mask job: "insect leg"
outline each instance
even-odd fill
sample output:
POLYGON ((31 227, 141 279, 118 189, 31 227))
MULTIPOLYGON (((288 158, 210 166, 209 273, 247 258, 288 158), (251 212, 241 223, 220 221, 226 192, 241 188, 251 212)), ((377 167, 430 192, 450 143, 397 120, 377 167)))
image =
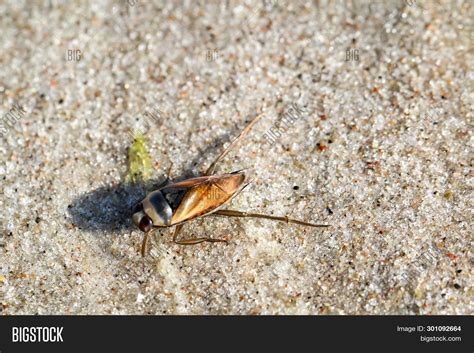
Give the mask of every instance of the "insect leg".
POLYGON ((214 173, 217 163, 221 161, 230 151, 233 148, 237 145, 240 141, 250 130, 253 126, 263 115, 263 113, 261 113, 254 118, 244 129, 231 143, 217 158, 209 167, 206 172, 205 175, 211 175, 214 173))
POLYGON ((173 242, 177 243, 177 238, 182 229, 184 225, 182 224, 175 226, 175 230, 173 236, 173 242))
POLYGON ((195 245, 204 242, 227 242, 227 240, 223 239, 203 238, 191 238, 193 239, 188 239, 175 241, 176 244, 183 245, 195 245))
POLYGON ((159 190, 164 189, 171 181, 170 175, 172 166, 173 166, 173 163, 171 162, 166 174, 164 181, 163 181, 157 185, 153 185, 150 191, 159 190))
POLYGON ((142 242, 141 253, 143 257, 145 256, 147 244, 149 240, 149 236, 153 231, 153 229, 151 229, 151 230, 145 233, 144 237, 142 242))
POLYGON ((170 165, 167 171, 167 180, 170 180, 171 172, 173 166, 173 162, 171 161, 170 160, 170 165))
POLYGON ((229 217, 253 218, 260 218, 278 221, 297 224, 305 226, 318 227, 329 227, 329 225, 317 224, 310 223, 297 220, 284 216, 280 217, 261 214, 251 213, 233 210, 218 210, 210 215, 217 215, 229 217))
POLYGON ((173 240, 176 244, 183 245, 193 245, 198 244, 204 242, 227 242, 227 240, 219 239, 207 238, 201 237, 203 238, 195 238, 182 240, 178 240, 177 237, 181 230, 183 226, 183 224, 181 224, 176 226, 175 231, 173 236, 173 240))
POLYGON ((171 170, 173 166, 173 164, 171 161, 169 168, 168 168, 165 180, 157 186, 156 185, 155 189, 161 189, 163 188, 170 183, 171 179, 170 174, 171 176, 171 170))

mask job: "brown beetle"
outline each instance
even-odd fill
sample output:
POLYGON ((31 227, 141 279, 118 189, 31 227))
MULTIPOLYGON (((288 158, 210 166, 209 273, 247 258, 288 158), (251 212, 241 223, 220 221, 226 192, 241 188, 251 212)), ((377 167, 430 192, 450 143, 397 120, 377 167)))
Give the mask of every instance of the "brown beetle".
POLYGON ((149 236, 153 229, 164 227, 176 226, 173 238, 174 243, 185 245, 191 245, 203 242, 226 242, 226 240, 203 237, 181 240, 177 238, 184 224, 195 218, 207 216, 211 214, 230 217, 261 218, 314 227, 326 227, 330 225, 313 224, 289 218, 285 216, 280 217, 232 210, 221 210, 219 209, 240 193, 250 183, 246 183, 246 176, 243 170, 225 174, 213 175, 216 165, 244 137, 263 114, 259 114, 250 123, 216 159, 207 170, 204 176, 187 179, 182 181, 165 185, 150 193, 139 203, 134 207, 132 220, 145 234, 141 251, 144 257, 149 236), (188 189, 174 210, 161 191, 168 189, 179 189, 181 188, 188 189))

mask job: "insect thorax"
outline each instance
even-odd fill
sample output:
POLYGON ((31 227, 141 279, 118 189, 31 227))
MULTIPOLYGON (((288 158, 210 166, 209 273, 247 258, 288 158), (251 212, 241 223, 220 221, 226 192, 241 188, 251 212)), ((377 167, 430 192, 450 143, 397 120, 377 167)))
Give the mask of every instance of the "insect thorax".
POLYGON ((171 207, 168 201, 164 196, 161 191, 154 191, 147 196, 143 201, 143 208, 145 212, 152 220, 154 226, 169 226, 171 223, 171 219, 173 212, 171 207))

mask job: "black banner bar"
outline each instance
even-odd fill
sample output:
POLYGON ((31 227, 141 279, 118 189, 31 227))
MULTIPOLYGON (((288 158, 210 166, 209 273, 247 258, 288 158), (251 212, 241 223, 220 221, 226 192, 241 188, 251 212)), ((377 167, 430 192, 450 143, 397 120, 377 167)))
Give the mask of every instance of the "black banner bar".
POLYGON ((472 316, 365 316, 243 317, 221 316, 217 317, 179 316, 165 317, 133 316, 5 316, 0 318, 0 353, 19 352, 69 352, 73 351, 86 352, 103 350, 118 352, 126 352, 151 349, 157 351, 172 348, 212 351, 221 352, 230 348, 246 351, 263 348, 267 351, 273 348, 295 352, 312 350, 353 352, 361 350, 365 352, 398 351, 405 349, 418 352, 474 352, 472 316), (50 343, 39 342, 45 340, 50 343))

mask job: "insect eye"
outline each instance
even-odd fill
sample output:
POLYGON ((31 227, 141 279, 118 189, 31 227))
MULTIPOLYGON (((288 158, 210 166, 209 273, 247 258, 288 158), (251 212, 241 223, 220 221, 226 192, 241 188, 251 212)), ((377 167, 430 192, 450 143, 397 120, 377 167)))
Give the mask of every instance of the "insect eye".
POLYGON ((139 225, 139 229, 144 232, 148 232, 151 229, 152 225, 152 221, 148 216, 144 216, 140 221, 139 225))
POLYGON ((143 209, 142 203, 141 202, 137 204, 136 204, 133 209, 133 213, 136 213, 142 211, 143 209))

